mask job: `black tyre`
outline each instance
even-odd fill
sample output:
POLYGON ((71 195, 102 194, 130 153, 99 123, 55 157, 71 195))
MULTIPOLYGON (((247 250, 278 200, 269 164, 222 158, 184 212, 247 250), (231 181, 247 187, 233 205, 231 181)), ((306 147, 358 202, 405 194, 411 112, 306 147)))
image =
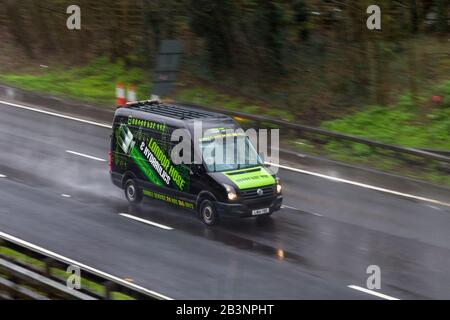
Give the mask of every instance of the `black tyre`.
POLYGON ((143 193, 142 195, 142 190, 138 187, 134 179, 130 179, 126 181, 124 191, 125 191, 125 195, 128 201, 132 204, 138 204, 142 201, 143 193))
POLYGON ((213 202, 209 200, 204 200, 201 204, 200 209, 200 213, 199 211, 200 218, 205 225, 211 226, 217 224, 219 221, 219 216, 217 212, 213 202))

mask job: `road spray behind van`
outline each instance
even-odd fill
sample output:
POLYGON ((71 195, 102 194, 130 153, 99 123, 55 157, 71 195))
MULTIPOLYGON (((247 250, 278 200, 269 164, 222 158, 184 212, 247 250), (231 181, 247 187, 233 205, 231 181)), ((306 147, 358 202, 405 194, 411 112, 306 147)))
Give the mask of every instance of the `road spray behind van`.
POLYGON ((124 190, 127 200, 133 204, 138 204, 145 197, 165 202, 180 207, 196 211, 203 222, 209 226, 218 222, 221 216, 242 217, 266 217, 280 209, 282 201, 281 186, 279 179, 266 167, 254 148, 249 138, 242 134, 234 133, 241 127, 231 118, 222 114, 203 111, 180 105, 160 103, 159 101, 142 101, 128 104, 117 109, 114 116, 109 163, 112 182, 124 190), (185 130, 192 149, 181 151, 191 153, 190 161, 173 161, 172 152, 181 141, 172 141, 173 132, 178 129, 185 130), (232 161, 219 162, 215 161, 217 150, 232 156, 232 161), (196 134, 194 126, 201 122, 202 130, 200 135, 196 134))

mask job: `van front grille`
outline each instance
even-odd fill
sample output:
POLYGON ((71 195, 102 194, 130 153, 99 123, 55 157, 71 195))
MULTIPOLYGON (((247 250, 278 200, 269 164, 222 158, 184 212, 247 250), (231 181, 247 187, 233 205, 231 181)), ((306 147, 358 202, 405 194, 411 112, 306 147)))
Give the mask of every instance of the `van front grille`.
POLYGON ((268 186, 264 187, 256 188, 241 190, 241 194, 244 199, 246 200, 265 199, 265 198, 273 196, 275 192, 274 187, 275 186, 268 186), (262 190, 262 194, 258 194, 258 193, 259 188, 260 189, 262 190))

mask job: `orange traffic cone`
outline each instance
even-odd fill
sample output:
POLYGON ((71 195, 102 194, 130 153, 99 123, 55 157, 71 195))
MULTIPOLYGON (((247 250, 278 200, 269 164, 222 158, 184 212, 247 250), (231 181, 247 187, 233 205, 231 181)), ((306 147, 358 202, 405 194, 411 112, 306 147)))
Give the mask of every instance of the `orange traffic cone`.
POLYGON ((118 106, 122 106, 126 104, 125 94, 124 85, 121 83, 117 83, 116 86, 116 105, 118 106))
POLYGON ((137 100, 136 97, 136 90, 134 85, 130 84, 128 87, 127 94, 127 102, 133 102, 137 100))

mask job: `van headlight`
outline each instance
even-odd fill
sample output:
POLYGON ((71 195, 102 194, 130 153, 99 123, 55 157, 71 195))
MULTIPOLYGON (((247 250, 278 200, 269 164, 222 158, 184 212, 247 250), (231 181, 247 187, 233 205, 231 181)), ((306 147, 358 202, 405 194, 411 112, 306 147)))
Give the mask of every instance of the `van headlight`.
POLYGON ((224 186, 226 190, 228 195, 228 199, 231 200, 235 200, 237 199, 237 195, 235 189, 231 186, 227 184, 223 184, 223 186, 224 186))
POLYGON ((276 181, 276 190, 278 194, 281 193, 282 189, 281 183, 279 178, 277 178, 276 181))

